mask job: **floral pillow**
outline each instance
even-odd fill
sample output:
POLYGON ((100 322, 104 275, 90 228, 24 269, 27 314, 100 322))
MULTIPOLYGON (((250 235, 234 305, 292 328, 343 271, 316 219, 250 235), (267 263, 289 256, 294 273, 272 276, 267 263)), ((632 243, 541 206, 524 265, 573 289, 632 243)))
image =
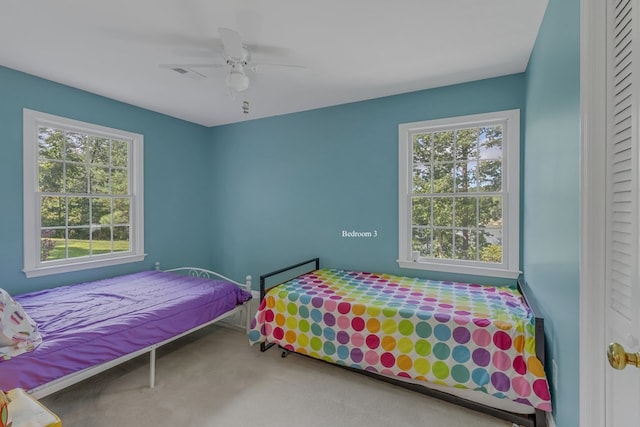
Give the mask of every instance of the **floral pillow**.
POLYGON ((24 310, 21 305, 17 302, 4 290, 0 288, 0 361, 5 360, 36 348, 42 342, 42 338, 36 324, 24 310))

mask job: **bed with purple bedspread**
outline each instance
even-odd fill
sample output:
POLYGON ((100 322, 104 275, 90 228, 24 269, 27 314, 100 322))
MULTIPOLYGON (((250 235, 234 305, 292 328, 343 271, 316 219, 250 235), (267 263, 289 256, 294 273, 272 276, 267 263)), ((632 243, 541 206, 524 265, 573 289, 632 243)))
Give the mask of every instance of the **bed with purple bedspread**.
POLYGON ((19 387, 29 391, 80 371, 111 361, 162 342, 213 320, 251 299, 251 294, 233 282, 160 271, 145 271, 101 280, 13 296, 36 323, 42 336, 42 343, 34 350, 0 362, 0 391, 19 387))

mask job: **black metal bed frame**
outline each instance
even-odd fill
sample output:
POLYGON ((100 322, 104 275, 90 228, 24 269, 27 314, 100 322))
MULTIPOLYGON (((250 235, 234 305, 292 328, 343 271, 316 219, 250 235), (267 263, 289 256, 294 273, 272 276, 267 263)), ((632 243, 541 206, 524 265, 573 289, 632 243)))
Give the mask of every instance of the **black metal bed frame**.
MULTIPOLYGON (((284 273, 309 264, 314 263, 314 269, 308 271, 319 270, 319 258, 314 258, 309 260, 301 262, 297 264, 286 267, 260 276, 260 303, 263 300, 267 289, 265 288, 266 280, 271 277, 284 273)), ((263 352, 275 345, 275 343, 266 344, 266 342, 260 342, 260 350, 263 352)), ((269 287, 269 288, 274 287, 278 285, 283 282, 280 282, 269 287)), ((290 278, 286 280, 290 280, 290 278)))
MULTIPOLYGON (((523 414, 515 413, 496 408, 424 386, 399 380, 391 377, 379 375, 375 373, 342 365, 332 364, 332 365, 365 375, 391 384, 415 391, 428 396, 436 398, 512 422, 523 427, 548 427, 546 412, 536 408, 535 414, 523 414)), ((536 339, 535 347, 536 355, 544 367, 545 359, 544 319, 538 315, 540 311, 530 295, 530 289, 521 277, 517 282, 518 289, 522 294, 527 304, 533 313, 536 339)), ((267 287, 266 283, 269 278, 291 271, 312 263, 315 267, 297 275, 304 274, 319 269, 319 258, 313 258, 260 276, 260 302, 264 299, 266 292, 270 289, 297 276, 292 277, 267 287)), ((260 342, 260 349, 263 353, 277 343, 260 342)), ((291 351, 280 346, 283 352, 282 358, 291 351)))

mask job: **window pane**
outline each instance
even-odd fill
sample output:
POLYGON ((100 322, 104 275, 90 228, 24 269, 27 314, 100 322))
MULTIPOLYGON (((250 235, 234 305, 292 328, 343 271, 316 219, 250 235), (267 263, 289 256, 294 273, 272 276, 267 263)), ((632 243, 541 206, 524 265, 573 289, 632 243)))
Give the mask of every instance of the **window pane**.
POLYGON ((128 144, 126 141, 122 141, 114 140, 111 146, 111 165, 119 167, 128 167, 128 144))
POLYGON ((130 250, 129 226, 117 226, 119 227, 114 227, 113 231, 114 237, 113 248, 114 252, 125 252, 130 250))
POLYGON ((53 192, 60 193, 64 191, 64 183, 63 179, 64 167, 63 162, 44 161, 39 162, 39 192, 53 192))
POLYGON ((91 246, 91 253, 94 255, 108 253, 112 253, 111 230, 108 226, 107 228, 94 231, 92 235, 91 246))
POLYGON ((38 130, 38 152, 41 159, 48 159, 63 160, 64 132, 46 127, 40 127, 38 130))
POLYGON ((490 197, 478 197, 479 209, 479 218, 478 225, 481 227, 487 227, 502 228, 503 221, 502 212, 502 196, 492 196, 490 197))
MULTIPOLYGON (((50 230, 54 232, 52 236, 47 238, 54 240, 55 244, 48 255, 45 261, 52 261, 66 258, 67 243, 66 236, 66 231, 63 229, 57 229, 55 230, 50 230)), ((41 250, 43 249, 41 245, 41 250)), ((41 254, 42 255, 42 250, 41 254)))
POLYGON ((435 198, 433 201, 433 226, 446 226, 451 227, 453 220, 453 197, 444 197, 442 198, 435 198))
POLYGON ((433 232, 433 257, 436 258, 449 259, 453 259, 453 231, 449 229, 435 229, 433 232))
POLYGON ((115 198, 114 201, 113 224, 128 225, 130 222, 130 205, 131 201, 127 198, 115 198))
POLYGON ((453 164, 448 162, 447 164, 438 164, 434 165, 433 170, 433 193, 453 193, 453 176, 452 172, 453 164))
POLYGON ((89 160, 92 165, 101 165, 105 166, 109 165, 110 147, 109 140, 104 138, 92 136, 88 138, 88 148, 89 160))
POLYGON ((419 194, 422 193, 431 193, 431 166, 427 165, 415 165, 413 172, 413 186, 412 191, 419 194))
POLYGON ((468 260, 477 260, 477 233, 475 230, 459 229, 455 231, 455 259, 468 260))
POLYGON ((431 139, 432 138, 431 134, 421 134, 413 136, 413 164, 420 164, 431 163, 431 156, 432 152, 431 147, 432 142, 431 139))
POLYGON ((94 243, 93 253, 97 253, 95 249, 97 245, 104 248, 105 246, 108 247, 107 252, 110 252, 111 240, 111 225, 92 225, 91 230, 91 234, 93 245, 94 243))
POLYGON ((66 132, 66 139, 65 150, 66 156, 65 160, 68 162, 74 162, 83 163, 86 161, 85 144, 85 136, 82 134, 71 132, 66 132))
POLYGON ((92 228, 99 225, 106 226, 111 226, 111 198, 94 198, 91 200, 92 208, 92 217, 91 222, 92 228))
POLYGON ((478 235, 480 252, 480 261, 496 263, 502 263, 502 230, 492 229, 490 230, 481 230, 478 235))
POLYGON ((90 231, 89 226, 85 228, 77 228, 69 229, 68 252, 68 258, 74 258, 79 257, 86 256, 90 255, 90 238, 89 240, 90 231))
POLYGON ((498 126, 481 128, 479 154, 480 159, 485 160, 502 160, 502 126, 498 126))
POLYGON ((476 211, 477 199, 474 197, 454 197, 455 207, 455 226, 462 227, 471 227, 475 228, 477 225, 477 209, 476 211))
POLYGON ((427 257, 431 257, 432 244, 431 237, 431 233, 430 229, 426 228, 412 228, 412 251, 420 251, 420 256, 427 257))
POLYGON ((47 196, 43 196, 41 199, 41 227, 64 227, 66 224, 66 210, 65 197, 47 196))
POLYGON ((89 197, 68 197, 68 226, 90 226, 89 209, 89 197))
POLYGON ((41 231, 40 254, 40 260, 45 261, 53 259, 57 259, 52 257, 52 252, 53 252, 61 239, 64 245, 64 230, 42 229, 41 231))
POLYGON ((470 160, 476 160, 478 156, 478 142, 479 128, 472 128, 470 129, 461 129, 456 131, 455 154, 456 160, 459 162, 466 162, 470 160))
POLYGON ((456 192, 462 193, 473 192, 477 191, 477 179, 478 173, 477 166, 477 162, 473 161, 472 162, 458 163, 456 167, 456 192))
POLYGON ((412 198, 412 225, 428 226, 431 224, 431 198, 412 198))
POLYGON ((124 195, 129 194, 128 181, 128 169, 111 169, 111 194, 124 195))
POLYGON ((66 163, 66 186, 65 191, 68 193, 84 194, 88 193, 87 184, 87 170, 85 166, 81 164, 66 163))
POLYGON ((433 134, 433 152, 435 161, 444 162, 451 162, 454 160, 453 151, 454 131, 448 131, 446 132, 438 132, 433 134))
POLYGON ((90 169, 90 189, 92 194, 110 194, 109 183, 109 167, 91 166, 90 169))
POLYGON ((502 162, 499 160, 492 160, 488 161, 479 161, 478 171, 479 191, 499 192, 502 188, 502 162))

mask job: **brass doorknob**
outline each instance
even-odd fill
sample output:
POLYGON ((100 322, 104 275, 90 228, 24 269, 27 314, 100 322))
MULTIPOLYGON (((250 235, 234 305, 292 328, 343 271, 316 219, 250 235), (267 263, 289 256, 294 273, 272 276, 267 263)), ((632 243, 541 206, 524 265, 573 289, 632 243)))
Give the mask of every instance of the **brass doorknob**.
POLYGON ((634 353, 627 353, 623 347, 619 344, 614 342, 614 343, 609 344, 607 353, 609 364, 614 368, 620 370, 624 369, 628 365, 632 365, 640 368, 640 352, 634 353))

